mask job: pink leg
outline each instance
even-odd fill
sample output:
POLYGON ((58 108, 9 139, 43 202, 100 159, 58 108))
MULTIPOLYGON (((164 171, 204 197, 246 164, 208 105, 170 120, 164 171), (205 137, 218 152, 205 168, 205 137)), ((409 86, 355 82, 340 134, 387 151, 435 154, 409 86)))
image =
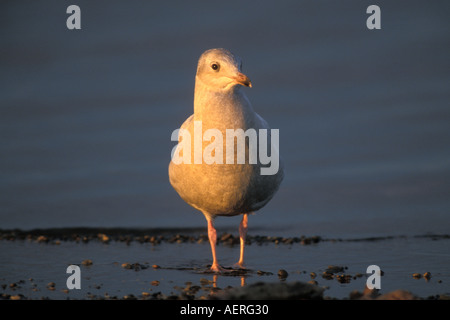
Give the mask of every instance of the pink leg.
POLYGON ((243 217, 239 227, 240 243, 240 258, 237 264, 239 267, 243 268, 244 266, 244 252, 246 237, 247 232, 248 228, 248 213, 244 214, 243 213, 243 217))
POLYGON ((217 261, 216 254, 216 247, 217 235, 215 227, 214 229, 213 221, 209 219, 208 220, 208 235, 212 251, 213 262, 211 266, 211 270, 216 272, 220 272, 222 268, 219 265, 217 261))

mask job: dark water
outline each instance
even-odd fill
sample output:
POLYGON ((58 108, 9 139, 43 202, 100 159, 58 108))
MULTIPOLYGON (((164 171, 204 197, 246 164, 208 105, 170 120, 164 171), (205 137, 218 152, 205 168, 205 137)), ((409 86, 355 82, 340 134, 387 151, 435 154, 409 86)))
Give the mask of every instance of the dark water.
MULTIPOLYGON (((197 58, 204 50, 214 47, 226 47, 242 57, 245 71, 252 80, 253 88, 245 90, 256 111, 280 132, 281 153, 286 165, 286 178, 274 199, 254 217, 250 217, 250 228, 265 234, 312 234, 345 236, 440 233, 448 233, 450 222, 450 7, 449 1, 375 1, 381 8, 382 29, 370 31, 366 27, 368 1, 225 1, 209 4, 186 1, 155 2, 113 1, 80 1, 82 30, 66 29, 68 1, 4 1, 0 6, 0 228, 38 228, 79 226, 124 227, 177 227, 206 226, 204 218, 181 200, 168 182, 167 169, 173 144, 169 136, 193 111, 193 89, 197 58)), ((239 218, 217 220, 217 226, 237 226, 239 218)))
MULTIPOLYGON (((205 242, 201 244, 171 244, 165 243, 155 246, 148 244, 111 242, 107 245, 94 241, 88 244, 63 241, 60 245, 36 243, 28 241, 0 241, 0 255, 8 251, 8 259, 2 259, 0 266, 0 285, 0 294, 16 295, 21 294, 30 299, 48 298, 53 299, 96 299, 108 296, 121 298, 131 294, 141 299, 143 292, 155 293, 160 292, 166 296, 174 294, 179 295, 188 281, 195 285, 201 285, 202 279, 213 281, 218 288, 224 289, 229 286, 238 287, 259 282, 276 283, 280 281, 276 273, 281 269, 288 271, 286 282, 311 281, 310 272, 318 274, 315 279, 320 287, 325 287, 324 296, 343 299, 348 297, 353 290, 362 291, 367 280, 366 271, 368 266, 376 262, 385 273, 381 279, 381 295, 399 289, 407 290, 421 298, 450 293, 450 282, 448 245, 449 239, 434 240, 421 238, 402 238, 393 240, 342 242, 323 242, 318 245, 279 245, 271 244, 260 246, 253 244, 247 248, 248 266, 251 270, 244 276, 219 276, 208 273, 206 265, 211 263, 209 244, 205 242), (363 277, 353 278, 347 283, 341 283, 334 279, 323 279, 322 274, 330 264, 347 267, 345 274, 353 276, 360 273, 363 277), (66 282, 69 275, 65 271, 70 264, 80 265, 81 270, 81 290, 67 290, 66 282), (121 264, 136 263, 150 267, 138 271, 124 269, 121 264), (430 272, 432 276, 430 280, 413 278, 412 274, 430 272), (88 267, 80 264, 86 259, 91 259, 94 263, 88 267), (48 290, 48 282, 55 282, 55 290, 48 290), (262 270, 272 274, 258 275, 256 270, 262 270), (17 288, 9 288, 11 283, 17 283, 17 288), (158 264, 159 269, 152 268, 152 264, 158 264), (158 280, 157 285, 151 283, 158 280)), ((220 245, 218 251, 220 262, 226 266, 230 266, 237 261, 239 254, 239 246, 231 247, 220 245)), ((199 290, 195 298, 210 294, 209 290, 199 290)))

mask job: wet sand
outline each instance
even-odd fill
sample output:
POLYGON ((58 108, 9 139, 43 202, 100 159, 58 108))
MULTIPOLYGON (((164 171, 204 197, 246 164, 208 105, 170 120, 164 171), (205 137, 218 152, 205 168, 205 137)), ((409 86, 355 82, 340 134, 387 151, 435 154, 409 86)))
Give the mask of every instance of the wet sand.
POLYGON ((205 230, 201 228, 182 229, 62 228, 64 229, 0 230, 0 299, 84 299, 88 300, 111 299, 141 299, 160 300, 175 299, 192 300, 215 299, 422 299, 448 299, 450 292, 450 274, 447 267, 450 262, 448 251, 450 234, 432 234, 359 238, 329 238, 322 236, 281 237, 252 234, 248 235, 247 269, 230 269, 239 254, 239 239, 237 234, 229 230, 219 230, 218 245, 219 262, 225 267, 230 267, 229 272, 220 275, 209 272, 210 248, 205 230), (381 289, 376 291, 365 290, 367 267, 373 264, 379 265, 382 271, 381 289), (81 276, 81 289, 68 289, 66 283, 68 276, 65 269, 72 264, 80 266, 81 276))

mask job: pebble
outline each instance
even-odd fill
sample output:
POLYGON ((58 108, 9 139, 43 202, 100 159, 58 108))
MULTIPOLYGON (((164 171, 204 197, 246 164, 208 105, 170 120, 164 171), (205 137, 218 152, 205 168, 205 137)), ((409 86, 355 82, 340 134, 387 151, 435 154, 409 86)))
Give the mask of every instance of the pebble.
MULTIPOLYGON (((240 241, 239 237, 236 237, 234 236, 230 233, 225 233, 219 238, 219 242, 226 244, 226 245, 231 246, 236 245, 240 243, 240 241)), ((248 239, 246 239, 246 243, 249 244, 250 244, 250 240, 248 239)))
POLYGON ((220 241, 224 241, 223 242, 227 241, 231 239, 231 240, 233 239, 233 235, 229 233, 227 233, 223 234, 220 238, 220 241))
POLYGON ((342 274, 344 275, 337 275, 335 276, 338 282, 343 283, 350 283, 352 276, 347 274, 342 274))
POLYGON ((49 282, 47 285, 47 289, 52 290, 52 291, 55 290, 55 285, 57 285, 53 282, 49 282))
POLYGON ((125 269, 135 269, 133 270, 138 271, 142 269, 147 269, 148 267, 148 265, 137 263, 129 264, 131 263, 124 263, 120 266, 125 269))
POLYGON ((431 273, 429 272, 427 272, 423 274, 423 277, 427 280, 429 280, 431 277, 431 273))
POLYGON ((215 283, 214 282, 213 280, 209 280, 205 278, 201 278, 200 280, 200 284, 203 286, 211 284, 215 283))
POLYGON ((412 276, 414 279, 419 279, 423 276, 419 273, 413 273, 412 276))
POLYGON ((200 286, 195 285, 193 286, 189 286, 184 289, 184 290, 190 292, 188 293, 194 294, 198 292, 201 288, 200 286))
POLYGON ((37 237, 36 242, 41 243, 43 242, 46 243, 50 240, 46 237, 47 236, 41 235, 37 237))
POLYGON ((343 270, 347 268, 343 266, 329 265, 325 272, 332 273, 332 274, 336 273, 343 272, 345 271, 343 270))
POLYGON ((92 260, 88 259, 84 260, 81 262, 82 265, 87 266, 91 266, 93 264, 92 260))
POLYGON ((287 300, 310 299, 323 299, 323 293, 324 289, 312 284, 297 281, 290 283, 286 282, 272 283, 266 283, 260 282, 240 287, 236 287, 229 290, 224 290, 214 295, 214 298, 228 300, 269 300, 276 299, 287 300))
POLYGON ((105 243, 109 243, 110 239, 106 234, 100 233, 96 236, 98 236, 99 240, 105 243))
POLYGON ((288 276, 288 272, 286 270, 282 269, 280 269, 277 274, 279 275, 277 276, 281 279, 286 279, 288 276))

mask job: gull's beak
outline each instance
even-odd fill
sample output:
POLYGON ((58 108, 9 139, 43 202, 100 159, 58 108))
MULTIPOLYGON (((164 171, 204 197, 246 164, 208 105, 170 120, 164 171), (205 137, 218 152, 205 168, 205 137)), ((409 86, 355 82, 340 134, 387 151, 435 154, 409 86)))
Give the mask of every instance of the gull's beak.
POLYGON ((252 85, 250 80, 245 74, 238 72, 234 79, 237 83, 251 88, 252 86, 252 85))

